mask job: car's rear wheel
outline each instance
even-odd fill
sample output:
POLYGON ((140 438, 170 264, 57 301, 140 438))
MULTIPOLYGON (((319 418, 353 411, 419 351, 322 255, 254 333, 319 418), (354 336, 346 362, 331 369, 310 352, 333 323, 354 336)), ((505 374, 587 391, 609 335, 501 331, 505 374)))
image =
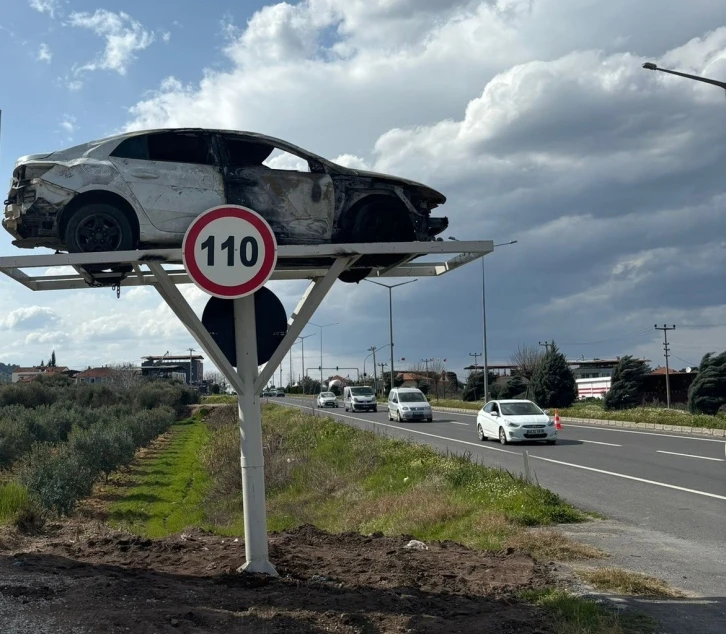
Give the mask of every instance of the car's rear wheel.
MULTIPOLYGON (((108 252, 130 250, 134 248, 134 236, 131 224, 125 214, 115 206, 103 203, 92 203, 81 207, 74 212, 68 221, 65 230, 64 241, 70 253, 108 252)), ((119 265, 111 267, 107 265, 86 265, 82 267, 89 272, 97 272, 110 269, 115 272, 124 273, 131 271, 130 265, 119 265)))
POLYGON ((556 443, 556 439, 552 439, 550 440, 545 440, 546 444, 551 445, 555 445, 556 443))
MULTIPOLYGON (((376 196, 358 206, 342 228, 342 242, 361 243, 390 242, 412 242, 415 238, 415 232, 407 211, 399 200, 391 196, 376 196)), ((389 266, 400 260, 400 256, 394 255, 373 255, 361 257, 356 263, 358 268, 344 272, 338 277, 342 281, 348 283, 355 283, 359 282, 369 275, 373 266, 389 266)))

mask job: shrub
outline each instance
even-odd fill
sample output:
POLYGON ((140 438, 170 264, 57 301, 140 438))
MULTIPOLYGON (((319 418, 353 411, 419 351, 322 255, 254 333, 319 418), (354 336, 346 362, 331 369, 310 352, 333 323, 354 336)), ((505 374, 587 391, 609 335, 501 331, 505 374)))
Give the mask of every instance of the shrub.
POLYGON ((20 480, 27 488, 30 495, 44 510, 53 511, 61 515, 67 515, 71 513, 79 499, 90 494, 94 480, 94 476, 80 454, 66 444, 55 447, 39 443, 34 445, 20 467, 20 480))

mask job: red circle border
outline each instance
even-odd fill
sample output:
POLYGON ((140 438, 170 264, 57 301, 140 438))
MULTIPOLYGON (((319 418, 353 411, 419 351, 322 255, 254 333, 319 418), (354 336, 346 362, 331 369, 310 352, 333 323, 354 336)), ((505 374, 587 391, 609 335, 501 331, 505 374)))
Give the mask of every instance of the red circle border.
POLYGON ((222 205, 210 209, 197 216, 188 228, 185 234, 182 246, 182 255, 183 263, 190 277, 195 284, 207 293, 221 298, 232 299, 243 297, 253 293, 265 284, 275 270, 277 256, 277 243, 272 229, 262 216, 250 209, 242 206, 232 205, 222 205), (259 232, 262 237, 264 252, 263 262, 259 272, 251 280, 235 286, 226 286, 215 283, 202 273, 195 260, 194 253, 196 242, 202 230, 213 221, 228 217, 232 217, 248 222, 259 232))

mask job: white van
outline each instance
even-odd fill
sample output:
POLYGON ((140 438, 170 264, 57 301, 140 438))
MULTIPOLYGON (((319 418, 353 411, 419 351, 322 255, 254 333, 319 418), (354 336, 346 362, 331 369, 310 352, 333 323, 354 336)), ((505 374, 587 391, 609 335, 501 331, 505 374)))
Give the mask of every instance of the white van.
POLYGON ((345 411, 357 411, 361 410, 377 412, 377 405, 375 393, 371 387, 365 386, 345 386, 343 398, 345 411))
POLYGON ((389 420, 405 421, 410 420, 425 420, 429 422, 433 420, 432 408, 426 397, 419 389, 413 388, 394 388, 390 393, 388 399, 388 416, 389 420))

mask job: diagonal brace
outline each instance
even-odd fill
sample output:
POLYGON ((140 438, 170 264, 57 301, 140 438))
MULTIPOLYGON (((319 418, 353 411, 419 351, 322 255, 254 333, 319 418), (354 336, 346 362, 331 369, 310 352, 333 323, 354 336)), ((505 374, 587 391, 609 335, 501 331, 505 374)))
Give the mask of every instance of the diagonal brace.
POLYGON ((338 257, 323 277, 314 279, 308 287, 288 322, 288 331, 270 359, 259 374, 255 384, 255 394, 259 392, 267 383, 319 306, 341 273, 353 262, 358 259, 358 255, 351 257, 338 257))
POLYGON ((243 383, 240 377, 193 310, 161 265, 157 263, 147 262, 148 267, 155 277, 155 288, 215 365, 222 373, 239 395, 244 395, 243 383))

